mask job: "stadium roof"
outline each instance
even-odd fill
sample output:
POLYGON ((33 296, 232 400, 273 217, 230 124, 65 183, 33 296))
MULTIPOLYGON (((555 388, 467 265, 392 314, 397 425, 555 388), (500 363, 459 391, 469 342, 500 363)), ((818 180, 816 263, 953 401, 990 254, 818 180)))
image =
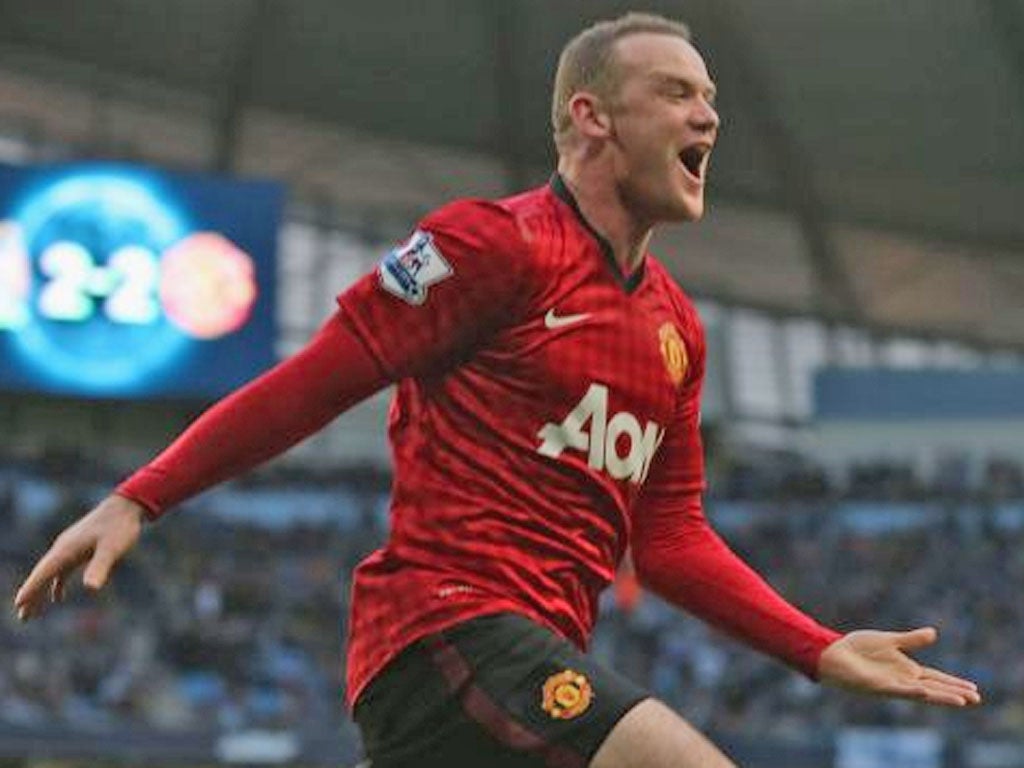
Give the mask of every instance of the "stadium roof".
MULTIPOLYGON (((811 288, 796 299, 766 299, 763 304, 886 328, 908 329, 1024 348, 1024 0, 760 0, 647 1, 642 8, 688 21, 719 85, 724 127, 712 170, 712 202, 784 217, 795 225, 811 288)), ((127 74, 220 103, 218 165, 229 169, 241 111, 256 106, 389 137, 485 153, 501 160, 511 182, 527 178, 526 168, 551 166, 547 96, 555 61, 562 44, 588 21, 617 15, 631 6, 608 0, 374 0, 216 0, 89 0, 3 0, 0 4, 0 67, 38 69, 56 77, 79 70, 127 74)), ((738 265, 726 261, 719 267, 732 275, 697 270, 695 292, 758 304, 760 275, 747 274, 736 289, 738 265)), ((769 274, 777 267, 770 260, 753 268, 769 274)))

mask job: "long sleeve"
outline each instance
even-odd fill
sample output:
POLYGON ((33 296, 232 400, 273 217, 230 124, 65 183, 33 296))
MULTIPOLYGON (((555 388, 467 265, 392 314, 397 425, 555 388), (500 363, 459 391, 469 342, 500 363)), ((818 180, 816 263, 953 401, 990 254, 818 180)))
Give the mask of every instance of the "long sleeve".
POLYGON ((705 365, 705 349, 702 332, 697 334, 690 353, 692 364, 679 393, 676 413, 633 514, 632 551, 639 582, 666 600, 757 649, 775 657, 816 680, 820 652, 842 635, 821 625, 789 603, 723 542, 707 522, 702 505, 702 493, 705 487, 703 449, 700 434, 700 397, 705 365))
POLYGON ((527 249, 517 216, 493 201, 463 200, 448 204, 423 218, 408 241, 387 254, 376 271, 364 276, 337 299, 357 335, 393 380, 427 376, 453 369, 489 339, 501 327, 508 327, 519 316, 529 293, 527 249))
POLYGON ((363 277, 338 297, 339 311, 301 352, 213 406, 157 458, 118 487, 117 492, 142 504, 154 520, 170 507, 222 481, 253 468, 319 430, 337 415, 392 381, 448 369, 510 316, 521 299, 525 246, 515 218, 500 206, 484 201, 463 201, 446 206, 427 216, 408 242, 389 253, 376 271, 363 277))
POLYGON ((633 556, 638 576, 642 584, 670 602, 761 651, 775 657, 816 680, 820 653, 842 635, 821 625, 789 603, 727 546, 709 525, 703 513, 700 494, 690 493, 644 510, 634 528, 633 556))
POLYGON ((222 481, 238 475, 279 454, 325 426, 332 419, 390 382, 353 330, 344 312, 338 312, 327 321, 310 343, 292 357, 215 404, 202 415, 163 452, 121 484, 115 492, 142 504, 153 521, 169 508, 222 481))

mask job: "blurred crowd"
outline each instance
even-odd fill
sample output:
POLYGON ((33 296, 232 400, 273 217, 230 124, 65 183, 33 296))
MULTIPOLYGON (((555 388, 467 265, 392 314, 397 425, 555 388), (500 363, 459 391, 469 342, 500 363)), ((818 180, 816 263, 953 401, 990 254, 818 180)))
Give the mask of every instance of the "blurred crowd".
MULTIPOLYGON (((921 482, 907 466, 853 466, 842 483, 805 464, 783 472, 769 463, 738 465, 715 483, 721 491, 708 499, 709 516, 731 545, 787 597, 837 629, 937 626, 942 638, 924 659, 980 681, 987 706, 970 714, 868 699, 822 688, 634 589, 627 573, 605 596, 592 652, 675 706, 699 727, 714 733, 802 740, 848 724, 934 725, 948 731, 1024 735, 1024 652, 1024 490, 1020 465, 1000 459, 973 475, 983 482, 939 487, 921 482)), ((355 738, 342 706, 345 621, 350 574, 355 564, 385 538, 387 527, 386 477, 332 477, 270 472, 209 492, 144 532, 143 544, 117 572, 111 588, 95 598, 72 588, 66 606, 24 626, 6 609, 0 621, 0 724, 28 726, 54 724, 98 733, 136 723, 177 730, 304 729, 355 738)), ((102 466, 6 460, 0 464, 0 591, 8 597, 58 531, 100 498, 117 478, 102 466)))
POLYGON ((710 485, 717 499, 786 500, 932 501, 972 501, 993 502, 1024 497, 1024 464, 1007 457, 994 454, 983 462, 973 461, 965 455, 951 454, 938 460, 925 472, 910 461, 884 460, 854 463, 837 475, 802 456, 790 453, 767 453, 762 455, 744 456, 736 460, 722 459, 710 485))

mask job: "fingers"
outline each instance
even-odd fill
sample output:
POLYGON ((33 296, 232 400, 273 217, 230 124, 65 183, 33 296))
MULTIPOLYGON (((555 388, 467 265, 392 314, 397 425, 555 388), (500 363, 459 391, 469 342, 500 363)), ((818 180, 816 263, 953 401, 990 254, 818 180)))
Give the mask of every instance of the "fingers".
POLYGON ((941 682, 968 690, 978 691, 978 685, 971 681, 951 675, 934 668, 927 667, 922 669, 921 674, 922 679, 924 679, 941 682))
MULTIPOLYGON (((14 604, 19 620, 25 621, 40 614, 47 600, 54 603, 64 601, 67 578, 78 565, 89 556, 88 551, 82 552, 56 543, 38 563, 15 595, 14 604)), ((118 556, 110 547, 99 546, 92 556, 83 575, 83 583, 86 588, 96 591, 104 587, 118 556)))
POLYGON ((110 548, 101 544, 96 550, 83 575, 83 585, 90 590, 96 591, 100 589, 106 584, 111 570, 117 559, 117 553, 110 548))
POLYGON ((921 678, 927 685, 939 687, 953 695, 963 696, 966 704, 971 705, 980 704, 982 699, 980 692, 976 683, 949 674, 933 668, 924 668, 921 673, 921 678))
POLYGON ((970 691, 959 687, 933 681, 923 681, 921 698, 928 703, 933 704, 956 707, 973 706, 981 703, 981 697, 977 690, 970 691))
MULTIPOLYGON (((919 667, 917 682, 920 691, 916 697, 931 704, 958 707, 977 705, 981 703, 981 695, 975 683, 930 667, 919 667)), ((938 634, 934 627, 925 627, 898 634, 897 645, 902 651, 913 651, 926 647, 936 642, 938 634)))
POLYGON ((75 569, 89 560, 82 580, 85 587, 94 591, 104 587, 117 560, 134 545, 140 535, 142 519, 141 506, 122 498, 112 495, 63 532, 33 569, 14 597, 14 605, 20 619, 26 620, 40 613, 49 598, 55 602, 63 598, 67 580, 75 569))
POLYGON ((937 630, 932 627, 925 627, 901 633, 896 633, 897 637, 897 646, 903 650, 910 651, 922 649, 935 643, 938 636, 937 630))
POLYGON ((53 603, 63 602, 65 595, 65 580, 63 575, 58 575, 52 580, 50 587, 50 601, 53 603))
POLYGON ((62 585, 68 573, 76 567, 88 556, 88 552, 65 539, 59 538, 33 569, 16 594, 14 604, 20 620, 24 621, 40 613, 43 607, 50 587, 56 578, 60 578, 62 585))
POLYGON ((973 696, 961 691, 944 685, 922 680, 917 682, 895 682, 875 692, 887 696, 908 699, 934 705, 946 706, 958 708, 980 703, 980 696, 975 692, 973 696))
POLYGON ((885 695, 894 696, 921 701, 929 704, 954 707, 974 706, 980 704, 982 699, 976 684, 956 677, 932 668, 922 668, 919 674, 912 679, 893 679, 876 691, 885 695))
MULTIPOLYGON (((67 578, 78 565, 89 556, 88 551, 78 551, 73 547, 57 542, 35 567, 16 594, 14 604, 19 620, 25 621, 41 614, 48 599, 54 603, 64 601, 67 578)), ((117 553, 110 548, 102 545, 97 547, 90 560, 83 575, 83 585, 94 592, 103 588, 117 559, 117 553)))

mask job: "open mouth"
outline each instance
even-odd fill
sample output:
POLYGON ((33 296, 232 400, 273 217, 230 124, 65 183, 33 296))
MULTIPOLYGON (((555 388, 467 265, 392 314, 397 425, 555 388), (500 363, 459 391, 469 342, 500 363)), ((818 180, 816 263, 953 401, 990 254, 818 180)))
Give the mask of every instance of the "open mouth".
POLYGON ((697 143, 686 148, 679 153, 679 159, 688 174, 697 181, 703 182, 707 166, 707 162, 711 149, 710 145, 703 143, 697 143))

